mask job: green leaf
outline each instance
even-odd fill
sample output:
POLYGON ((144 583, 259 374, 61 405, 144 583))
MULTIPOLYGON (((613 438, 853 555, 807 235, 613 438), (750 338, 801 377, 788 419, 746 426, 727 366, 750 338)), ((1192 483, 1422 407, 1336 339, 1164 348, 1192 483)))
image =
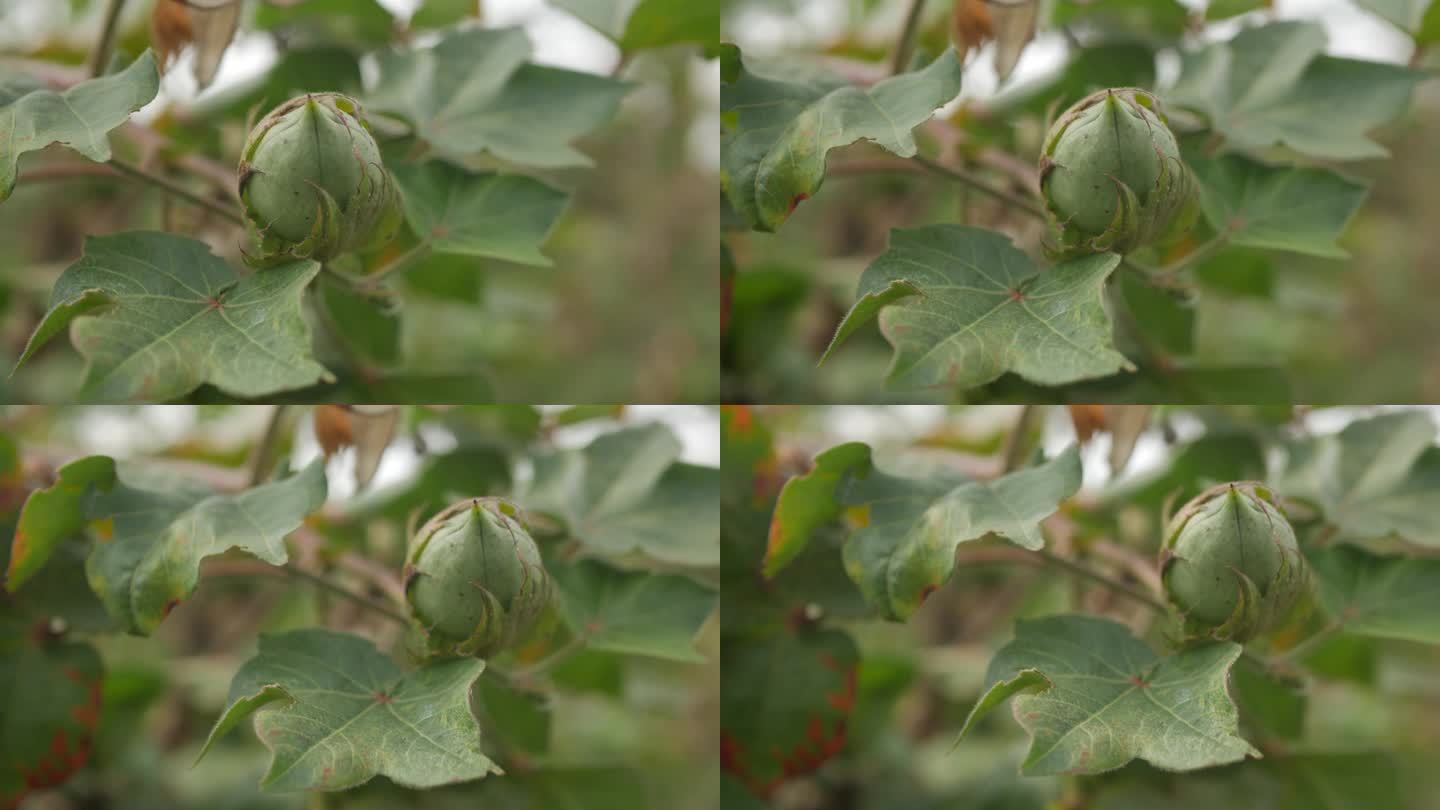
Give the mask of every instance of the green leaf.
POLYGON ((1352 423, 1338 434, 1312 437, 1287 444, 1284 461, 1270 476, 1276 490, 1286 497, 1312 502, 1339 531, 1342 538, 1369 540, 1396 534, 1418 544, 1440 547, 1440 516, 1433 505, 1440 501, 1440 447, 1435 446, 1437 427, 1426 413, 1412 411, 1386 414, 1352 423))
POLYGON ((1235 154, 1215 160, 1192 159, 1187 161, 1200 181, 1202 206, 1209 224, 1233 245, 1280 250, 1331 258, 1344 258, 1349 255, 1335 243, 1368 194, 1368 186, 1324 169, 1269 166, 1235 154))
POLYGON ((1102 29, 1120 29, 1149 37, 1160 36, 1177 37, 1184 33, 1190 13, 1189 9, 1177 0, 1057 0, 1053 13, 1052 25, 1059 26, 1081 21, 1102 29))
POLYGON ((461 808, 511 808, 519 810, 631 810, 653 806, 656 799, 647 793, 647 774, 623 767, 567 767, 547 764, 540 767, 508 775, 503 779, 487 780, 475 796, 463 795, 455 806, 461 808))
POLYGON ((284 4, 260 3, 255 10, 253 25, 259 30, 288 29, 286 41, 298 39, 293 32, 303 32, 309 41, 330 43, 341 42, 371 45, 383 44, 393 36, 395 19, 377 0, 306 0, 305 2, 284 4))
POLYGON ((302 314, 302 296, 307 284, 320 272, 318 262, 300 261, 240 276, 201 241, 160 232, 137 231, 87 238, 82 258, 63 272, 53 288, 50 308, 32 336, 16 366, 25 362, 67 325, 76 349, 90 361, 83 396, 104 400, 166 400, 180 397, 207 383, 238 397, 257 397, 330 379, 329 372, 313 360, 309 327, 302 314))
POLYGON ((328 362, 341 366, 356 359, 380 368, 392 368, 402 363, 402 314, 400 300, 391 290, 382 288, 366 291, 328 275, 321 277, 316 286, 314 304, 324 312, 326 328, 317 339, 317 353, 328 362), (329 337, 341 344, 332 346, 324 341, 329 337))
POLYGON ((721 692, 721 731, 722 767, 756 794, 765 795, 779 783, 815 769, 845 748, 847 719, 855 707, 859 653, 848 634, 834 629, 803 629, 799 632, 783 632, 764 639, 723 637, 724 687, 721 692))
POLYGON ((1113 326, 1104 306, 1104 284, 1121 259, 1113 253, 1080 257, 1042 271, 1003 234, 961 225, 933 225, 892 231, 890 247, 862 273, 855 305, 843 320, 825 358, 860 324, 879 312, 880 330, 896 350, 887 381, 896 388, 950 387, 967 388, 985 384, 1010 371, 1041 385, 1060 385, 1133 368, 1113 347, 1113 326))
POLYGON ((1398 116, 1408 105, 1412 89, 1426 74, 1400 66, 1321 56, 1327 38, 1318 22, 1277 22, 1242 30, 1228 42, 1214 43, 1200 51, 1184 54, 1181 78, 1166 95, 1166 101, 1196 110, 1209 118, 1212 127, 1237 149, 1264 149, 1280 144, 1315 158, 1350 160, 1385 156, 1388 152, 1365 134, 1398 116))
POLYGON ((1207 21, 1213 21, 1231 18, 1246 13, 1264 8, 1270 5, 1271 0, 1210 0, 1205 9, 1205 17, 1207 21))
POLYGON ((90 520, 113 520, 113 537, 101 536, 87 562, 87 578, 114 618, 129 632, 145 636, 154 630, 177 603, 188 597, 198 585, 200 560, 236 547, 277 566, 288 561, 284 538, 324 504, 327 492, 324 459, 318 459, 298 474, 232 495, 216 494, 188 480, 150 478, 131 468, 120 468, 117 484, 105 491, 97 492, 88 500, 86 514, 90 520))
POLYGON ((918 153, 912 130, 932 117, 934 111, 955 98, 960 90, 961 66, 953 51, 948 50, 923 70, 886 79, 865 90, 828 77, 801 83, 758 75, 745 67, 738 47, 722 44, 722 112, 728 122, 721 146, 722 188, 731 204, 755 230, 774 231, 786 220, 798 204, 818 192, 823 182, 828 151, 866 139, 903 158, 918 153))
POLYGON ((351 501, 346 511, 347 520, 361 527, 378 518, 387 518, 402 526, 416 513, 432 514, 466 497, 503 495, 509 490, 511 480, 510 459, 503 451, 481 440, 474 440, 447 453, 429 453, 422 462, 418 473, 405 481, 351 501))
POLYGON ((553 263, 538 251, 568 204, 569 195, 530 177, 489 172, 473 173, 443 162, 433 161, 416 166, 400 165, 393 172, 404 190, 404 211, 410 227, 422 241, 428 241, 436 252, 495 258, 534 266, 549 266, 553 263))
POLYGON ((261 635, 258 654, 243 665, 232 680, 227 708, 213 728, 200 755, 244 718, 263 708, 255 719, 255 733, 274 755, 261 784, 270 791, 341 790, 361 784, 380 774, 404 787, 429 788, 503 772, 481 752, 481 730, 470 705, 470 693, 486 665, 480 659, 452 659, 429 664, 414 672, 404 673, 366 639, 321 629, 305 629, 278 635, 261 635))
POLYGON ((41 88, 27 78, 0 83, 0 165, 0 203, 9 197, 15 184, 19 157, 24 153, 39 150, 53 143, 60 143, 97 162, 106 162, 112 156, 107 134, 127 121, 130 115, 154 99, 158 90, 158 74, 153 55, 147 50, 127 68, 115 74, 83 81, 62 93, 41 88))
POLYGON ((858 584, 867 601, 884 618, 901 621, 911 617, 929 595, 952 576, 957 545, 994 533, 1032 551, 1045 546, 1039 524, 1079 489, 1083 473, 1077 445, 1071 447, 1048 462, 988 481, 971 482, 952 487, 934 479, 908 479, 891 476, 879 471, 861 471, 842 480, 844 503, 857 507, 859 528, 847 540, 843 552, 846 572, 858 584))
POLYGON ((873 468, 870 447, 864 443, 854 442, 833 447, 816 456, 811 472, 790 478, 784 485, 772 516, 762 572, 768 578, 773 578, 804 550, 812 534, 824 524, 838 518, 845 509, 840 497, 849 476, 867 476, 873 468))
POLYGON ((1303 679, 1268 671, 1263 666, 1242 658, 1233 668, 1233 691, 1245 727, 1253 732, 1292 740, 1301 738, 1308 704, 1308 697, 1303 679))
POLYGON ((1352 546, 1342 545, 1311 550, 1307 555, 1318 581, 1321 603, 1334 622, 1347 634, 1440 644, 1440 560, 1376 555, 1352 546))
POLYGON ((442 28, 456 23, 468 18, 482 17, 481 0, 424 0, 421 6, 410 19, 409 27, 413 29, 422 28, 442 28))
POLYGON ((548 696, 542 693, 522 691, 492 676, 483 679, 474 694, 483 712, 486 721, 482 726, 490 735, 497 738, 506 746, 536 755, 547 753, 550 747, 551 719, 548 696))
POLYGON ((115 481, 115 467, 113 459, 103 456, 92 456, 65 464, 56 471, 56 482, 49 487, 32 491, 23 505, 12 543, 5 589, 12 594, 41 569, 60 544, 83 529, 85 524, 84 499, 94 486, 107 490, 115 481))
POLYGON ((985 712, 1014 694, 1014 716, 1033 738, 1022 768, 1023 775, 1095 774, 1121 767, 1137 757, 1165 770, 1193 770, 1261 756, 1259 752, 1238 735, 1237 710, 1226 689, 1230 670, 1243 648, 1231 642, 1203 644, 1162 659, 1118 622, 1091 616, 1067 615, 1017 623, 1015 639, 1000 649, 992 660, 986 676, 987 690, 970 714, 960 732, 960 740, 985 712))
POLYGON ((94 649, 87 644, 57 641, 41 634, 38 638, 28 628, 8 621, 0 627, 0 693, 6 696, 4 712, 0 712, 0 770, 0 803, 9 808, 17 808, 31 791, 61 785, 88 763, 102 707, 102 662, 94 649))
POLYGON ((774 491, 764 492, 767 480, 777 478, 773 434, 765 423, 759 419, 755 409, 747 405, 730 404, 720 406, 721 436, 722 502, 750 509, 768 508, 767 503, 774 491))
POLYGON ((590 26, 614 41, 627 51, 664 46, 682 42, 692 42, 711 47, 717 46, 720 28, 721 0, 555 0, 554 4, 570 12, 590 26))
POLYGON ((379 78, 366 97, 367 109, 401 116, 436 154, 462 161, 487 151, 506 161, 543 167, 589 166, 591 160, 569 144, 610 120, 631 85, 605 77, 530 64, 531 45, 522 28, 501 29, 451 29, 434 46, 381 52, 377 55, 379 78))
POLYGON ((70 536, 55 549, 48 562, 13 593, 11 598, 15 616, 30 623, 32 627, 49 626, 57 620, 63 622, 67 632, 90 634, 119 632, 118 627, 100 599, 89 587, 85 572, 86 560, 94 543, 82 532, 70 536))
POLYGON ((583 449, 552 452, 535 458, 533 480, 520 499, 525 509, 546 512, 566 520, 572 534, 592 552, 621 556, 638 552, 659 561, 696 566, 714 566, 719 560, 719 469, 676 463, 681 448, 678 440, 664 425, 654 424, 618 430, 598 437, 583 449))
POLYGON ((563 612, 570 629, 591 648, 617 653, 699 663, 705 659, 694 650, 694 637, 716 605, 716 594, 685 577, 641 572, 624 572, 596 561, 582 561, 575 564, 552 566, 551 573, 563 596, 563 612))

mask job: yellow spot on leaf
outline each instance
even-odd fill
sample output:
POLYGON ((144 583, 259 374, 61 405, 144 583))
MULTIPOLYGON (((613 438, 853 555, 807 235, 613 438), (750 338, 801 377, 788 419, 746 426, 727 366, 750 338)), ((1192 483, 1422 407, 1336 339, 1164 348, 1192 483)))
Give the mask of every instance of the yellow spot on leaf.
POLYGON ((868 527, 870 523, 870 506, 867 504, 848 507, 845 511, 845 518, 848 525, 853 529, 858 529, 868 527))
POLYGON ((100 541, 104 542, 113 538, 114 534, 114 518, 105 518, 91 521, 90 527, 100 541))

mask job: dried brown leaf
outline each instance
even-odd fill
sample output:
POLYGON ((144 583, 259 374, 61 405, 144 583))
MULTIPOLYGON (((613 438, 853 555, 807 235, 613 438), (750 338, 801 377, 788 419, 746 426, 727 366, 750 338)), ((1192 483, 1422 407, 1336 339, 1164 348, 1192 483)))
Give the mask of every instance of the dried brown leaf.
POLYGON ((1039 13, 1039 0, 955 0, 951 29, 951 40, 962 62, 970 50, 992 40, 996 43, 995 68, 1000 81, 1007 79, 1016 66, 1025 47, 1035 36, 1039 13))
POLYGON ((151 40, 163 71, 188 45, 195 48, 193 74, 202 91, 213 81, 224 55, 237 30, 243 5, 241 0, 157 0, 151 15, 151 40))
POLYGON ((318 405, 313 411, 314 430, 318 443, 328 458, 354 443, 354 431, 351 412, 343 406, 335 405, 318 405))

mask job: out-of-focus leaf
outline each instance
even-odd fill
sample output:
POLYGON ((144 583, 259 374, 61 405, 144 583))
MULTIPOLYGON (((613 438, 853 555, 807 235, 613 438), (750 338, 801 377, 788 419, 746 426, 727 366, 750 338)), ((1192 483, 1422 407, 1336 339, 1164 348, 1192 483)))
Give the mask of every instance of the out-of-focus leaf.
POLYGON ((106 162, 112 157, 107 133, 126 122, 133 113, 154 99, 158 91, 159 77, 153 53, 146 51, 128 67, 117 73, 81 82, 61 93, 42 88, 28 77, 0 76, 0 96, 0 203, 13 192, 20 155, 57 143, 64 145, 97 162, 106 162))
POLYGON ((403 118, 436 153, 462 161, 487 151, 506 161, 544 167, 587 166, 591 161, 570 143, 612 118, 630 85, 609 78, 528 63, 532 45, 521 28, 498 29, 457 29, 446 32, 433 46, 378 52, 378 81, 366 94, 367 108, 403 118))
POLYGON ((1298 739, 1302 736, 1308 701, 1303 682, 1296 678, 1284 676, 1265 670, 1243 658, 1232 670, 1232 682, 1233 692, 1245 727, 1267 735, 1287 739, 1298 739))
POLYGON ((800 83, 761 75, 746 69, 739 48, 728 44, 721 47, 721 106, 727 121, 721 145, 721 185, 730 203, 755 230, 775 231, 800 203, 817 193, 823 182, 828 151, 866 139, 901 157, 912 157, 918 150, 912 131, 960 92, 961 66, 953 51, 948 51, 922 70, 893 77, 864 90, 830 78, 800 83))
POLYGON ((571 631, 593 648, 617 653, 691 662, 705 660, 694 650, 694 637, 715 606, 716 595, 685 577, 639 572, 624 572, 596 561, 583 561, 575 564, 551 566, 551 574, 563 596, 563 613, 571 631))
POLYGON ((302 34, 301 41, 324 42, 346 42, 361 45, 379 45, 391 40, 395 26, 394 18, 387 9, 375 0, 304 0, 304 2, 257 2, 252 24, 259 30, 272 30, 283 29, 291 35, 287 39, 296 39, 295 34, 302 34))
POLYGON ((568 767, 549 766, 486 781, 476 797, 465 797, 468 801, 485 807, 522 808, 529 810, 632 810, 649 806, 644 781, 636 770, 616 767, 568 767))
POLYGON ((351 49, 330 44, 318 44, 312 47, 292 47, 281 53, 278 60, 256 85, 225 106, 226 113, 239 118, 245 118, 253 110, 265 110, 273 108, 288 99, 307 92, 339 92, 359 96, 361 81, 359 62, 361 56, 351 49))
POLYGON ((447 453, 432 455, 425 460, 417 476, 406 482, 374 492, 370 499, 356 502, 352 516, 359 521, 365 521, 382 515, 403 525, 415 514, 431 514, 461 498, 503 494, 510 485, 510 463, 505 453, 496 447, 478 445, 460 447, 447 453))
POLYGON ((1319 159, 1351 160, 1386 156, 1386 150, 1365 134, 1399 115, 1407 107, 1412 90, 1425 74, 1401 66, 1322 56, 1327 38, 1319 23, 1286 21, 1242 30, 1228 42, 1213 43, 1204 49, 1184 54, 1181 78, 1165 95, 1166 101, 1204 113, 1213 129, 1225 136, 1228 145, 1238 149, 1262 149, 1280 145, 1319 159))
POLYGON ((474 173, 442 162, 433 161, 417 166, 396 166, 393 172, 404 190, 404 208, 409 225, 419 239, 429 243, 436 252, 496 258, 528 265, 549 266, 553 262, 538 251, 569 202, 568 194, 527 176, 490 173, 474 173))
POLYGON ((1321 602, 1332 620, 1347 634, 1440 644, 1440 560, 1375 555, 1353 546, 1343 545, 1311 550, 1306 554, 1316 574, 1321 602))
POLYGON ((778 491, 780 483, 777 475, 772 433, 754 407, 745 405, 721 405, 722 500, 727 503, 759 509, 778 491))
POLYGON ((482 0, 424 0, 411 18, 409 24, 411 28, 443 28, 469 18, 479 18, 482 14, 482 0))
POLYGON ((201 241, 166 233, 136 231, 87 238, 84 256, 61 275, 52 292, 50 308, 32 336, 18 363, 23 363, 67 326, 71 327, 72 342, 89 363, 83 396, 103 400, 166 400, 181 397, 206 382, 234 396, 257 397, 332 379, 328 371, 313 360, 309 327, 301 313, 304 288, 320 271, 319 263, 305 259, 241 277, 201 241))
POLYGON ((394 368, 402 362, 402 308, 398 298, 391 290, 379 289, 365 291, 323 275, 316 287, 315 305, 324 309, 326 330, 321 331, 325 336, 343 342, 347 350, 335 349, 335 359, 325 355, 322 348, 317 348, 327 362, 339 364, 346 360, 358 359, 362 362, 383 368, 394 368))
POLYGON ((5 710, 0 716, 0 774, 0 801, 7 807, 19 807, 25 797, 33 791, 60 786, 89 762, 93 740, 102 709, 102 666, 98 654, 87 644, 61 641, 31 633, 27 627, 7 621, 0 625, 0 694, 6 695, 5 710))
POLYGON ((549 750, 551 721, 549 702, 544 694, 520 691, 493 676, 482 679, 474 695, 478 699, 481 709, 488 721, 482 727, 491 736, 497 738, 506 746, 533 755, 544 754, 549 750))
MULTIPOLYGON (((1177 507, 1210 486, 1227 481, 1259 480, 1265 478, 1265 457, 1259 442, 1250 435, 1213 432, 1192 442, 1177 446, 1170 455, 1166 466, 1161 470, 1134 483, 1123 486, 1106 500, 1117 506, 1136 505, 1151 509, 1156 515, 1168 500, 1177 507)), ((1153 528, 1158 535, 1160 526, 1153 528)))
POLYGON ((1309 501, 1321 510, 1327 521, 1338 527, 1343 538, 1369 540, 1396 534, 1421 545, 1440 546, 1440 515, 1434 507, 1440 500, 1440 447, 1435 446, 1437 426, 1426 413, 1402 411, 1353 422, 1337 434, 1313 437, 1288 443, 1284 460, 1268 479, 1283 496, 1309 501))
POLYGON ((1413 800, 1420 792, 1407 794, 1401 768, 1402 758, 1387 752, 1323 753, 1294 753, 1273 750, 1264 759, 1195 773, 1168 773, 1153 769, 1130 769, 1106 780, 1098 789, 1090 806, 1095 810, 1148 810, 1162 806, 1171 810, 1212 810, 1219 807, 1242 807, 1246 810, 1312 810, 1329 807, 1338 810, 1419 810, 1413 800))
POLYGON ((1033 738, 1021 770, 1025 775, 1092 774, 1115 769, 1138 757, 1166 770, 1194 770, 1260 756, 1260 752, 1238 735, 1237 710, 1227 690, 1230 669, 1242 651, 1240 645, 1228 642, 1203 644, 1162 659, 1120 623, 1092 616, 1068 615, 1016 623, 1016 638, 995 654, 986 676, 987 691, 976 704, 960 733, 961 739, 981 715, 1013 695, 1015 717, 1033 738))
POLYGON ((657 47, 682 42, 693 42, 712 48, 718 44, 721 10, 720 0, 555 0, 555 4, 571 13, 628 51, 657 47))
POLYGON ((567 449, 535 457, 533 481, 518 498, 525 509, 549 513, 566 521, 572 534, 592 551, 616 556, 638 552, 658 560, 684 565, 715 566, 719 557, 719 469, 676 463, 682 447, 670 429, 658 424, 629 428, 601 435, 581 450, 567 449))
POLYGON ((1205 10, 1205 19, 1211 21, 1226 19, 1273 6, 1273 0, 1209 0, 1205 10))
POLYGON ((1051 21, 1057 27, 1083 21, 1104 29, 1114 29, 1150 37, 1173 38, 1183 33, 1189 16, 1188 8, 1177 0, 1057 0, 1053 7, 1051 21))
POLYGON ((842 321, 825 357, 864 322, 879 315, 880 330, 896 350, 887 381, 896 388, 968 388, 987 383, 1010 371, 1041 385, 1060 385, 1132 368, 1128 360, 1113 348, 1113 325, 1103 303, 1104 283, 1121 260, 1117 254, 1090 254, 1042 271, 1002 233, 960 225, 935 225, 892 231, 890 248, 873 262, 861 276, 855 304, 842 321))
POLYGON ((756 795, 767 796, 786 780, 811 772, 844 749, 847 740, 845 724, 855 705, 859 654, 851 637, 839 630, 801 629, 797 632, 783 632, 762 641, 730 636, 722 640, 725 680, 721 698, 721 767, 756 795))
POLYGON ((87 500, 86 515, 91 521, 104 520, 113 528, 113 538, 102 535, 86 564, 87 579, 110 613, 127 631, 144 636, 153 631, 179 602, 187 598, 198 585, 200 560, 236 547, 278 566, 288 560, 284 538, 324 503, 327 491, 324 462, 318 459, 298 474, 232 495, 213 494, 206 487, 187 480, 152 480, 128 468, 122 468, 111 487, 102 488, 87 500))
POLYGON ((470 705, 470 693, 486 664, 474 658, 442 660, 405 674, 366 639, 322 629, 305 629, 278 635, 261 635, 258 654, 243 665, 232 680, 227 710, 218 719, 201 752, 202 758, 219 738, 258 709, 254 731, 274 756, 261 785, 272 791, 347 789, 382 774, 401 786, 423 788, 476 779, 502 771, 481 752, 481 730, 470 705))
POLYGON ((13 593, 41 569, 62 542, 81 531, 85 525, 85 498, 95 487, 109 489, 115 481, 115 465, 113 459, 103 456, 92 456, 68 463, 56 470, 56 482, 49 487, 32 491, 23 505, 12 543, 5 589, 13 593))
POLYGON ((1366 197, 1369 186, 1324 169, 1268 166, 1236 154, 1214 160, 1194 159, 1187 161, 1200 181, 1202 208, 1211 226, 1233 245, 1280 250, 1331 258, 1343 258, 1349 255, 1335 243, 1366 197))
POLYGON ((114 633, 121 630, 100 599, 89 586, 86 576, 86 559, 93 543, 83 534, 74 534, 56 548, 48 563, 13 593, 13 608, 16 615, 33 622, 42 622, 49 626, 56 622, 69 633, 114 633))

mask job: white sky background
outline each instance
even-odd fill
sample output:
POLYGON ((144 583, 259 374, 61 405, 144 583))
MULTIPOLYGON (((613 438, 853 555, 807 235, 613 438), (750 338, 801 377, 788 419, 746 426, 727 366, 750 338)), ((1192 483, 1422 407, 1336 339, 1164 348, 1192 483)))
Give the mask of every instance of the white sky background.
MULTIPOLYGON (((199 423, 198 407, 185 405, 160 405, 135 408, 91 406, 77 422, 78 438, 85 451, 119 457, 131 457, 156 451, 193 433, 199 423)), ((626 425, 660 422, 669 425, 683 443, 681 461, 716 467, 720 462, 718 411, 711 407, 692 405, 629 405, 620 423, 626 425)), ((205 424, 206 435, 218 446, 251 442, 260 435, 271 414, 271 406, 247 406, 231 408, 224 419, 205 424)), ((385 454, 370 489, 374 490, 403 481, 415 474, 422 459, 409 440, 394 441, 385 454)), ((599 434, 616 428, 614 420, 598 420, 558 429, 552 436, 559 447, 582 447, 599 434)), ((328 466, 331 500, 345 499, 353 494, 353 451, 343 451, 328 466)), ((298 469, 320 454, 307 414, 299 423, 291 467, 298 469)), ((432 452, 441 452, 454 447, 455 441, 436 425, 422 433, 432 452)), ((566 406, 540 406, 542 410, 555 410, 566 406)))
MULTIPOLYGON (((825 413, 822 425, 832 442, 861 441, 869 443, 905 442, 936 428, 948 420, 960 420, 977 435, 996 429, 1006 429, 1015 422, 1020 406, 990 406, 951 413, 939 405, 911 405, 907 406, 834 406, 825 413)), ((1122 477, 1112 482, 1107 460, 1111 444, 1109 435, 1099 435, 1083 449, 1084 487, 1093 491, 1115 483, 1142 479, 1163 468, 1171 452, 1158 429, 1151 429, 1141 436, 1122 477)), ((1354 420, 1393 410, 1424 410, 1440 427, 1440 406, 1372 406, 1318 409, 1305 415, 1304 426, 1314 434, 1336 433, 1354 420)), ((1065 408, 1050 408, 1043 444, 1047 456, 1053 457, 1075 441, 1075 434, 1065 408)), ((1203 433, 1203 427, 1195 420, 1178 413, 1172 421, 1181 442, 1192 440, 1203 433)))

